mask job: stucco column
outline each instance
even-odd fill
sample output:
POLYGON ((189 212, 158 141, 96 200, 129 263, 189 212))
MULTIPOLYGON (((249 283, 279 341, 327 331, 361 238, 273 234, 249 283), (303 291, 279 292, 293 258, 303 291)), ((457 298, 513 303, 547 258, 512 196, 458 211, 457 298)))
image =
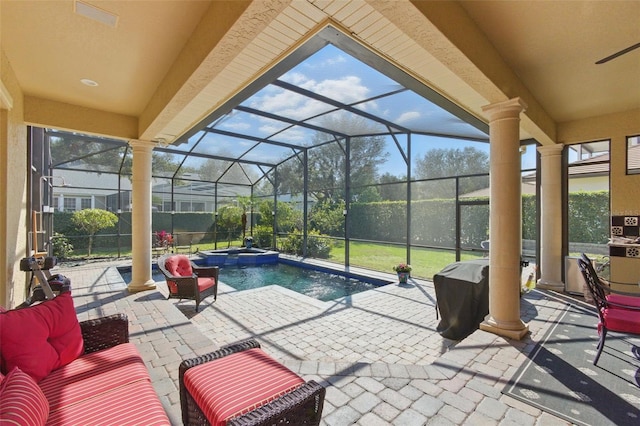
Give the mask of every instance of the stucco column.
POLYGON ((520 339, 528 332, 528 328, 520 318, 520 265, 522 245, 521 178, 521 164, 519 148, 519 130, 520 114, 527 106, 519 97, 507 101, 485 106, 483 110, 489 118, 490 132, 490 195, 489 314, 480 326, 480 329, 511 338, 520 339))
POLYGON ((563 146, 559 144, 537 147, 538 151, 541 155, 541 189, 539 194, 541 202, 541 220, 540 271, 541 275, 537 284, 540 288, 561 291, 565 290, 562 280, 562 182, 561 175, 563 146))
POLYGON ((154 289, 156 287, 151 274, 151 261, 152 257, 151 248, 152 198, 151 184, 152 168, 152 150, 156 146, 155 142, 136 140, 132 140, 128 142, 132 148, 133 154, 132 179, 132 280, 128 287, 129 292, 137 292, 154 289))

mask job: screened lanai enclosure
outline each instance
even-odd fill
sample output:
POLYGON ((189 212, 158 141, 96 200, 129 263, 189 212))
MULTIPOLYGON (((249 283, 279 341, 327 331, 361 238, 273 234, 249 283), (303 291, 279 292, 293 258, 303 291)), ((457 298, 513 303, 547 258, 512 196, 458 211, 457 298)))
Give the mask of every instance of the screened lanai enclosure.
MULTIPOLYGON (((328 27, 223 105, 173 144, 158 144, 153 153, 152 222, 153 233, 149 237, 155 251, 170 250, 201 251, 245 245, 245 238, 251 236, 253 246, 389 272, 395 263, 411 262, 414 276, 429 278, 449 262, 488 255, 489 215, 489 150, 488 125, 404 72, 328 27)), ((31 146, 34 166, 32 206, 42 214, 43 229, 38 241, 48 250, 64 250, 65 244, 72 244, 75 256, 86 252, 88 236, 73 220, 73 212, 89 208, 106 210, 116 215, 116 225, 98 230, 92 242, 93 255, 126 256, 131 252, 131 149, 127 142, 47 129, 31 129, 31 146)), ((535 259, 537 235, 536 157, 535 141, 522 141, 523 254, 535 259)))

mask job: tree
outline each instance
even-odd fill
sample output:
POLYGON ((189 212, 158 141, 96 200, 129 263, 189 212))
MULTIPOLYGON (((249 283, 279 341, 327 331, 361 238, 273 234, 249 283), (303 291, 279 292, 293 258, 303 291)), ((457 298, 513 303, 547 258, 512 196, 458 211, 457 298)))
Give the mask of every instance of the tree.
MULTIPOLYGON (((133 152, 125 142, 120 143, 106 140, 102 141, 95 138, 88 140, 82 134, 65 137, 52 137, 50 145, 51 156, 54 164, 65 164, 65 168, 102 173, 120 173, 130 177, 132 173, 133 152)), ((154 175, 166 177, 178 177, 189 170, 180 167, 180 162, 174 159, 171 154, 154 151, 152 155, 152 168, 154 175)))
MULTIPOLYGON (((457 148, 453 149, 433 149, 426 152, 423 158, 418 158, 415 163, 415 175, 417 179, 427 179, 451 177, 485 173, 489 173, 489 158, 487 153, 474 147, 466 147, 462 149, 457 148)), ((453 197, 455 189, 453 181, 435 181, 422 186, 420 193, 427 198, 453 197)), ((489 184, 488 177, 472 177, 460 179, 460 193, 465 194, 483 188, 487 188, 489 184)))
POLYGON ((391 201, 395 201, 406 200, 407 190, 406 176, 398 177, 387 172, 381 176, 380 175, 379 181, 381 185, 377 186, 382 200, 391 201))
POLYGON ((88 252, 88 256, 91 256, 92 244, 94 235, 99 231, 103 229, 115 226, 118 220, 117 216, 113 213, 100 209, 82 209, 84 210, 75 211, 72 216, 72 222, 79 228, 85 231, 89 235, 88 252))
MULTIPOLYGON (((277 230, 284 232, 291 232, 296 229, 301 229, 303 224, 302 211, 295 209, 291 203, 279 201, 277 205, 277 230)), ((273 221, 272 212, 275 211, 273 207, 274 205, 272 201, 262 201, 259 206, 259 224, 262 225, 272 227, 273 221)))
POLYGON ((228 243, 228 247, 230 247, 231 239, 239 234, 242 224, 242 215, 243 211, 241 207, 228 204, 218 209, 218 225, 222 230, 227 232, 228 243))
MULTIPOLYGON (((224 160, 216 158, 209 158, 196 170, 202 181, 216 182, 235 183, 248 185, 257 180, 254 170, 242 165, 238 162, 231 160, 224 160)), ((217 155, 233 158, 234 155, 221 152, 217 155)))
MULTIPOLYGON (((336 203, 345 199, 346 177, 346 140, 342 139, 326 143, 326 133, 316 132, 308 150, 308 174, 309 180, 308 191, 318 202, 336 203)), ((386 162, 385 141, 383 136, 355 136, 350 139, 350 164, 351 196, 356 200, 362 193, 371 198, 371 190, 365 186, 376 183, 378 166, 386 162)), ((302 154, 299 154, 278 166, 278 175, 277 190, 279 194, 288 193, 297 194, 302 192, 304 167, 302 154)), ((352 134, 363 134, 372 133, 364 120, 345 118, 339 118, 325 121, 323 125, 328 128, 335 129, 352 134)))

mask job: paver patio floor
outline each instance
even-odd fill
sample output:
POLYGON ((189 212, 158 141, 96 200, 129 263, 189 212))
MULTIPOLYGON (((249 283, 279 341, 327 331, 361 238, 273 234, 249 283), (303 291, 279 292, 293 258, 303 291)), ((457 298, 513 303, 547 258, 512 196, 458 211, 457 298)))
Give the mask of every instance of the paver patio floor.
POLYGON ((460 342, 443 338, 436 331, 435 292, 431 281, 413 280, 407 285, 393 284, 333 302, 321 302, 276 286, 238 292, 226 285, 222 274, 218 300, 205 299, 196 314, 194 301, 166 300, 166 283, 158 283, 156 290, 130 294, 115 266, 131 263, 126 261, 63 264, 54 271, 70 277, 77 313, 81 320, 121 312, 129 316, 131 341, 137 345, 150 371, 155 388, 173 423, 181 424, 178 388, 178 367, 181 360, 209 352, 227 344, 249 338, 256 338, 268 353, 308 380, 313 379, 326 386, 327 390, 322 425, 412 425, 437 424, 504 425, 563 424, 567 422, 502 394, 501 390, 532 350, 564 305, 564 301, 551 292, 533 291, 521 300, 521 315, 531 332, 520 342, 478 330, 460 342))

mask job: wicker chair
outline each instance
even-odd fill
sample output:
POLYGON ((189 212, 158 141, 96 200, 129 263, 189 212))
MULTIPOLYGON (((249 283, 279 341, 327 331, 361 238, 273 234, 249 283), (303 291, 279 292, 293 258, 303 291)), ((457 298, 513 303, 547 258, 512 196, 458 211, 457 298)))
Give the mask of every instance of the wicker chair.
POLYGON ((326 389, 314 381, 305 382, 300 377, 262 351, 258 342, 254 340, 248 340, 193 359, 184 360, 179 366, 179 380, 182 415, 184 425, 284 425, 316 425, 320 423, 326 389))
POLYGON ((591 263, 584 254, 578 261, 578 265, 583 275, 590 293, 593 297, 599 319, 597 327, 598 333, 600 337, 597 347, 597 353, 592 364, 596 365, 603 350, 608 330, 609 331, 617 332, 636 335, 640 335, 640 297, 634 296, 627 294, 615 294, 609 287, 605 286, 597 275, 591 263))
POLYGON ((185 255, 171 255, 162 256, 158 261, 158 267, 165 277, 169 291, 168 299, 173 298, 195 300, 197 313, 201 300, 210 295, 214 295, 214 302, 217 298, 217 294, 219 270, 218 266, 210 267, 201 267, 196 265, 185 255))

